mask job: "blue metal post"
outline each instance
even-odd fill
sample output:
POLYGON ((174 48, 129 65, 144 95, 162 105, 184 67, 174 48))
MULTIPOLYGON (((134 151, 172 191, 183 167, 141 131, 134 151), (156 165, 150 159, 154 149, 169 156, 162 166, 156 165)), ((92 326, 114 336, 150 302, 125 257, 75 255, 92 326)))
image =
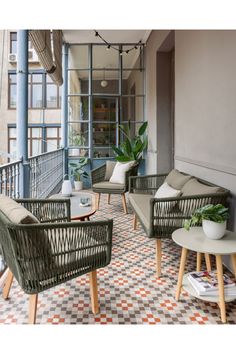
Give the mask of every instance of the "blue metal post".
POLYGON ((29 197, 29 173, 28 150, 28 30, 19 30, 17 33, 17 150, 18 158, 22 160, 22 164, 20 172, 19 193, 22 198, 29 197))
POLYGON ((61 107, 62 111, 61 128, 62 140, 61 138, 62 143, 62 147, 64 147, 65 154, 64 155, 64 174, 68 174, 68 45, 66 42, 63 46, 63 54, 62 61, 63 67, 62 65, 63 75, 62 97, 62 102, 61 107))

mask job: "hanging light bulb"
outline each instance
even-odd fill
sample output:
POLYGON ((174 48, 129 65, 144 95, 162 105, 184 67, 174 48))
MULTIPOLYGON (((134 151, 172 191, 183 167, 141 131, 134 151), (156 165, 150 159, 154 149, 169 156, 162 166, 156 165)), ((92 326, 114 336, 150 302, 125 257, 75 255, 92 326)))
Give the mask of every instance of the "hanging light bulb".
POLYGON ((103 79, 100 84, 102 85, 100 86, 104 88, 108 86, 108 82, 109 81, 105 80, 105 70, 104 68, 103 75, 103 79))

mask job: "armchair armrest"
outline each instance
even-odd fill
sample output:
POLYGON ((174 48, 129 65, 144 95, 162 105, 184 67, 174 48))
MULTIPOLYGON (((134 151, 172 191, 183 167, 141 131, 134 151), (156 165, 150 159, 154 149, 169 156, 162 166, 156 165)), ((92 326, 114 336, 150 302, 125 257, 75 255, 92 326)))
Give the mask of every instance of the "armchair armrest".
POLYGON ((91 177, 92 185, 96 183, 98 183, 104 181, 105 177, 106 169, 106 164, 102 164, 104 165, 98 167, 98 168, 93 169, 91 172, 91 177))
POLYGON ((71 212, 70 209, 70 199, 31 199, 25 198, 27 199, 16 199, 14 200, 21 204, 34 215, 36 216, 41 223, 50 222, 57 222, 70 221, 71 212))
POLYGON ((163 183, 167 175, 167 173, 165 174, 157 174, 141 176, 131 177, 129 179, 129 192, 131 193, 150 194, 154 194, 157 190, 163 183))
POLYGON ((7 264, 23 289, 27 293, 37 293, 60 283, 91 271, 98 268, 103 267, 110 263, 111 257, 113 220, 106 221, 57 223, 37 224, 30 225, 8 224, 7 226, 10 237, 10 241, 5 246, 5 253, 7 253, 7 264))

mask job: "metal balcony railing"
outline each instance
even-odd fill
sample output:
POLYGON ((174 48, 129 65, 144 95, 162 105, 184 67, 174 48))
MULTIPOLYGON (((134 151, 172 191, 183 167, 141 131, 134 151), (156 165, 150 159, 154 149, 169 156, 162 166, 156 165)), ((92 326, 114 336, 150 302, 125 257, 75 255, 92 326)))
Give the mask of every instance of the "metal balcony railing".
POLYGON ((57 193, 60 189, 62 184, 63 176, 63 167, 64 149, 57 150, 29 158, 30 170, 30 198, 47 198, 52 194, 57 193))
MULTIPOLYGON (((29 187, 28 185, 30 198, 46 198, 53 194, 58 192, 61 188, 63 177, 64 149, 60 149, 29 158, 29 187)), ((21 196, 20 185, 23 170, 22 161, 18 161, 0 166, 0 194, 3 194, 12 198, 18 198, 21 196)))
POLYGON ((20 167, 22 161, 18 160, 20 161, 18 161, 0 166, 0 194, 3 194, 12 198, 19 198, 20 194, 19 189, 20 167))

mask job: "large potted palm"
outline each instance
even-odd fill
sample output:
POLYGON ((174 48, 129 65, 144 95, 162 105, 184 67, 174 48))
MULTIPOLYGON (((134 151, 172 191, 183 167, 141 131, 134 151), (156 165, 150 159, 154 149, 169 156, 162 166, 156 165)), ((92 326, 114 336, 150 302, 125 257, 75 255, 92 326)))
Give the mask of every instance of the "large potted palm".
POLYGON ((115 159, 120 162, 123 162, 136 161, 138 165, 141 161, 143 157, 143 153, 146 148, 147 148, 148 144, 148 139, 146 135, 145 136, 145 132, 147 128, 147 122, 144 122, 141 126, 138 131, 138 134, 132 137, 130 126, 130 122, 127 126, 121 125, 119 125, 119 129, 123 136, 123 140, 119 147, 117 147, 113 145, 112 147, 116 155, 115 159))

